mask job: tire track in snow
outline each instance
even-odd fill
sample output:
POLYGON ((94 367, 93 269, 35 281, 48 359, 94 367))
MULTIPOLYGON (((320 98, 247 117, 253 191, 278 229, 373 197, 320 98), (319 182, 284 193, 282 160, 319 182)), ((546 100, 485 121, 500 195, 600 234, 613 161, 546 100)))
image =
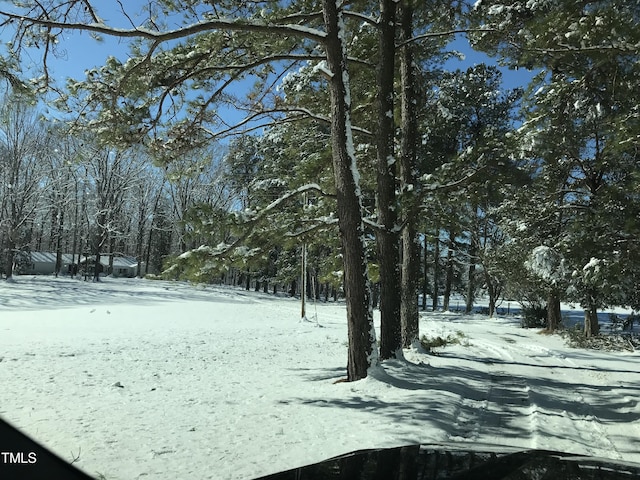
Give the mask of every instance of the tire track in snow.
POLYGON ((516 443, 524 448, 539 448, 540 426, 539 406, 533 401, 532 390, 526 377, 519 375, 517 370, 511 372, 507 370, 509 364, 517 365, 529 362, 521 350, 511 345, 510 339, 499 337, 503 341, 493 342, 472 343, 474 349, 479 350, 482 357, 490 360, 484 362, 486 366, 487 382, 486 399, 480 401, 469 399, 463 399, 458 414, 459 416, 455 423, 456 431, 451 439, 461 438, 476 441, 488 441, 495 444, 516 443))
POLYGON ((509 361, 523 363, 537 363, 541 367, 563 367, 580 368, 574 361, 562 354, 544 346, 531 343, 521 342, 513 343, 509 340, 505 339, 505 344, 492 344, 493 350, 501 352, 503 357, 509 359, 509 361))
MULTIPOLYGON (((549 449, 549 439, 554 437, 562 443, 566 439, 575 439, 567 443, 567 449, 575 448, 575 440, 579 438, 587 453, 591 453, 597 451, 590 446, 605 433, 601 428, 599 433, 592 424, 578 425, 566 412, 559 409, 562 404, 562 398, 549 398, 544 387, 541 392, 535 389, 546 383, 545 376, 549 375, 550 379, 556 377, 560 383, 572 384, 571 379, 580 367, 576 362, 559 352, 545 346, 525 341, 514 343, 508 341, 504 343, 495 343, 490 346, 500 356, 511 359, 507 363, 513 363, 513 367, 508 371, 496 371, 491 382, 498 384, 492 390, 489 406, 499 409, 501 404, 507 413, 493 412, 499 428, 509 429, 509 425, 504 425, 511 415, 515 423, 518 416, 527 417, 525 422, 521 417, 519 422, 521 426, 527 425, 528 432, 521 432, 529 438, 530 448, 549 449), (541 369, 538 380, 534 377, 527 379, 531 374, 525 371, 533 366, 541 369), (518 373, 522 372, 523 376, 519 378, 518 373)), ((613 447, 613 443, 607 439, 606 443, 613 447)))
MULTIPOLYGON (((578 368, 578 366, 574 361, 562 354, 544 346, 530 343, 522 343, 518 345, 518 351, 521 356, 524 355, 530 358, 543 359, 545 364, 551 363, 551 366, 566 366, 578 368), (557 360, 557 363, 553 363, 546 360, 557 360), (527 356, 525 352, 531 352, 531 354, 527 356)), ((517 350, 513 347, 506 347, 515 350, 517 350)))
POLYGON ((538 407, 532 400, 530 387, 526 379, 512 375, 505 371, 492 369, 487 371, 486 390, 486 398, 482 399, 461 398, 452 415, 453 423, 453 428, 448 436, 450 441, 456 442, 460 441, 483 442, 498 445, 508 443, 512 447, 514 442, 524 448, 538 448, 539 426, 538 407))
MULTIPOLYGON (((536 366, 567 380, 560 380, 570 387, 577 376, 582 375, 582 369, 576 362, 562 354, 544 346, 525 342, 513 344, 507 340, 507 344, 485 342, 480 346, 494 357, 500 358, 503 363, 514 363, 514 373, 498 369, 498 364, 489 364, 496 369, 491 376, 488 407, 481 417, 488 422, 487 428, 506 432, 513 431, 513 425, 509 425, 510 416, 516 423, 518 416, 528 416, 530 448, 547 448, 550 435, 567 444, 567 449, 575 450, 575 445, 579 444, 585 450, 577 453, 595 454, 599 451, 611 451, 613 458, 621 459, 625 457, 617 450, 615 442, 608 436, 607 430, 586 398, 578 392, 567 391, 566 404, 573 404, 573 411, 561 410, 562 398, 554 399, 547 398, 543 392, 534 391, 526 379, 518 376, 516 367, 525 365, 536 366), (582 406, 576 411, 576 405, 582 406), (503 411, 498 411, 502 405, 503 411)), ((518 424, 523 425, 528 424, 521 419, 518 424)))
POLYGON ((482 434, 482 430, 486 422, 487 411, 493 387, 490 370, 493 370, 494 361, 500 363, 505 363, 513 361, 512 357, 489 343, 472 343, 470 349, 460 356, 475 362, 479 358, 487 359, 481 363, 485 365, 483 374, 487 377, 477 385, 468 385, 477 389, 481 398, 471 398, 463 392, 459 392, 459 401, 455 404, 451 413, 451 429, 447 434, 448 440, 454 442, 475 442, 482 434), (484 388, 484 395, 480 394, 484 388), (469 351, 473 352, 468 355, 469 351))
POLYGON ((483 419, 487 410, 488 404, 488 400, 474 400, 463 398, 456 406, 452 416, 453 422, 453 430, 447 434, 448 440, 452 442, 465 441, 476 441, 481 435, 481 428, 484 423, 483 419))
POLYGON ((454 428, 450 436, 450 441, 482 441, 489 440, 489 443, 504 444, 506 440, 510 443, 514 440, 524 448, 535 448, 538 428, 537 407, 531 402, 530 387, 526 379, 506 370, 510 364, 516 365, 522 361, 520 352, 507 343, 484 341, 480 343, 471 339, 471 349, 476 353, 473 360, 483 357, 485 379, 480 385, 485 388, 485 398, 462 398, 453 415, 454 428))
POLYGON ((487 414, 488 427, 496 430, 497 434, 505 431, 507 435, 514 436, 520 440, 526 440, 531 448, 537 448, 538 427, 537 406, 532 402, 531 389, 526 379, 502 370, 491 373, 491 381, 492 387, 490 391, 487 414))
POLYGON ((593 409, 585 398, 581 393, 577 392, 574 395, 574 399, 578 402, 584 405, 585 415, 569 414, 566 415, 572 420, 572 426, 579 424, 587 428, 577 430, 580 437, 591 446, 595 446, 599 450, 605 450, 611 452, 613 458, 621 460, 625 458, 619 451, 615 443, 610 438, 604 427, 602 426, 600 418, 595 414, 593 409))

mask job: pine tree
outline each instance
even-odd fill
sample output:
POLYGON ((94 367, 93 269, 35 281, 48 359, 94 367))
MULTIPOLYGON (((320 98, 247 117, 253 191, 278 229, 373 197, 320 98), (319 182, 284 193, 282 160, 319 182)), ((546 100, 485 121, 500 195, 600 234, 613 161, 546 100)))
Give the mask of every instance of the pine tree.
POLYGON ((556 217, 553 224, 560 227, 550 245, 571 269, 568 298, 580 302, 585 310, 585 335, 598 334, 597 309, 618 303, 628 304, 630 287, 635 281, 625 278, 626 266, 635 264, 634 255, 629 255, 634 222, 629 222, 630 217, 619 212, 637 212, 637 200, 632 193, 637 185, 637 153, 639 125, 637 119, 638 89, 638 42, 640 35, 637 28, 640 10, 636 2, 608 1, 586 4, 559 0, 551 2, 478 2, 476 12, 479 25, 496 27, 493 32, 480 34, 476 39, 479 46, 501 55, 510 65, 543 69, 531 89, 523 148, 537 165, 536 174, 547 196, 542 208, 556 217))

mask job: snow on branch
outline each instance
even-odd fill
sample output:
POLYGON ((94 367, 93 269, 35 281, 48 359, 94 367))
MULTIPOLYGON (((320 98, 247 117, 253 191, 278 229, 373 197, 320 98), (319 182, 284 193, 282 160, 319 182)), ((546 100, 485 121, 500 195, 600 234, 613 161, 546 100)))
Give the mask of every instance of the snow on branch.
POLYGON ((364 224, 374 230, 383 232, 387 230, 386 229, 384 225, 378 223, 372 219, 368 217, 363 217, 363 224, 364 224))
POLYGON ((370 16, 357 12, 350 10, 343 10, 342 13, 343 17, 348 18, 357 19, 355 20, 360 20, 364 23, 378 28, 378 21, 374 18, 370 16))
POLYGON ((568 273, 564 259, 558 251, 548 246, 541 245, 533 249, 528 259, 525 263, 525 267, 535 275, 543 280, 549 282, 553 285, 558 285, 561 281, 567 277, 568 273))
POLYGON ((258 212, 258 216, 263 216, 273 210, 286 201, 302 193, 314 191, 321 194, 323 196, 331 196, 327 193, 322 190, 322 189, 318 184, 314 183, 310 183, 302 186, 293 191, 289 192, 275 200, 266 207, 258 212))
MULTIPOLYGON (((282 113, 300 113, 302 118, 312 119, 323 123, 330 124, 331 120, 329 117, 315 113, 310 110, 306 108, 300 107, 286 107, 277 109, 272 110, 282 113)), ((372 132, 364 128, 353 125, 351 127, 353 132, 356 132, 368 136, 373 136, 372 132)))
MULTIPOLYGON (((475 179, 480 173, 484 171, 487 167, 483 166, 475 170, 471 173, 464 177, 458 180, 445 184, 437 184, 439 183, 428 185, 424 190, 430 193, 437 192, 444 192, 456 190, 462 187, 467 185, 475 179)), ((423 181, 427 180, 433 175, 427 174, 422 177, 423 181)))
POLYGON ((310 39, 320 43, 324 41, 326 33, 317 29, 294 24, 283 24, 253 20, 253 21, 220 18, 207 20, 191 24, 183 27, 162 32, 153 31, 142 27, 137 27, 129 29, 110 26, 101 21, 92 23, 82 23, 53 20, 44 11, 42 16, 34 17, 19 14, 0 9, 0 17, 6 18, 5 23, 12 21, 17 21, 32 25, 37 25, 54 29, 84 31, 116 37, 125 38, 141 38, 163 42, 185 38, 196 34, 218 30, 239 31, 248 31, 266 33, 276 33, 310 39))
POLYGON ((242 225, 248 228, 231 243, 221 243, 214 247, 203 245, 196 249, 185 252, 177 258, 184 260, 190 257, 194 254, 203 253, 211 257, 221 257, 228 254, 235 249, 240 247, 242 243, 250 236, 257 223, 290 199, 302 194, 310 192, 315 192, 327 197, 334 197, 334 195, 327 193, 317 183, 312 183, 303 185, 292 191, 286 193, 282 196, 272 202, 264 208, 256 211, 252 211, 238 212, 237 216, 241 218, 242 225))
POLYGON ((588 46, 584 45, 579 46, 575 46, 562 43, 557 43, 558 48, 544 47, 540 47, 522 48, 523 51, 527 51, 546 54, 577 52, 606 52, 611 51, 615 52, 637 54, 640 49, 640 43, 631 44, 629 43, 622 43, 607 45, 592 45, 588 46))
MULTIPOLYGON (((212 138, 223 138, 234 135, 246 133, 272 126, 275 124, 288 123, 309 119, 313 120, 326 124, 330 124, 331 120, 330 118, 313 112, 308 109, 300 107, 280 107, 278 108, 262 109, 253 111, 244 118, 232 125, 228 125, 227 128, 217 131, 212 130, 200 125, 199 128, 212 138), (257 124, 253 123, 262 117, 279 114, 298 114, 283 118, 276 118, 263 123, 257 124), (250 125, 245 129, 241 128, 250 125)), ((373 132, 360 127, 352 126, 352 131, 366 136, 373 137, 373 132)))
POLYGON ((461 33, 480 32, 494 32, 498 30, 491 28, 468 28, 466 29, 454 29, 445 31, 437 32, 431 32, 415 36, 399 43, 395 46, 400 47, 426 39, 431 38, 436 38, 441 37, 450 36, 461 33))
POLYGON ((295 232, 288 232, 284 235, 289 238, 295 238, 322 230, 328 227, 338 224, 338 218, 331 215, 330 216, 326 216, 312 219, 308 222, 315 222, 312 226, 299 230, 295 232))

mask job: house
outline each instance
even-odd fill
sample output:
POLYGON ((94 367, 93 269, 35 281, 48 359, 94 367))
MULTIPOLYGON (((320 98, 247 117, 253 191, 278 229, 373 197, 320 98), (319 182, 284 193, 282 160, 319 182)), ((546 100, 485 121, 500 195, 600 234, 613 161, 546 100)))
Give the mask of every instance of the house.
MULTIPOLYGON (((135 277, 137 273, 138 262, 137 262, 136 258, 127 256, 114 256, 113 261, 113 270, 111 273, 112 276, 117 277, 135 277)), ((144 266, 141 269, 142 273, 144 270, 144 266)), ((108 264, 108 257, 107 262, 108 264)))
MULTIPOLYGON (((101 254, 99 272, 102 275, 110 275, 114 277, 135 277, 137 273, 137 269, 138 263, 135 257, 125 256, 118 256, 110 254, 101 254)), ((86 257, 81 257, 79 263, 81 271, 85 266, 90 274, 94 272, 95 256, 94 255, 86 257)), ((143 266, 141 270, 145 270, 143 266)))
MULTIPOLYGON (((46 275, 55 273, 56 263, 56 252, 30 252, 23 254, 24 260, 20 265, 17 273, 24 274, 46 275)), ((69 266, 73 264, 74 256, 70 254, 62 254, 60 273, 69 273, 69 266)), ((75 260, 77 261, 78 256, 75 256, 75 260)))
MULTIPOLYGON (((21 274, 40 275, 49 275, 55 273, 56 261, 56 252, 26 252, 21 256, 25 259, 20 263, 20 267, 17 273, 21 274)), ((138 262, 134 257, 124 256, 118 256, 110 254, 101 254, 100 261, 100 275, 111 275, 114 277, 135 277, 137 273, 137 268, 138 262), (114 259, 110 262, 112 256, 114 259)), ((60 274, 70 274, 73 270, 74 260, 80 270, 86 267, 88 272, 92 275, 94 268, 95 256, 81 257, 63 252, 60 274)))

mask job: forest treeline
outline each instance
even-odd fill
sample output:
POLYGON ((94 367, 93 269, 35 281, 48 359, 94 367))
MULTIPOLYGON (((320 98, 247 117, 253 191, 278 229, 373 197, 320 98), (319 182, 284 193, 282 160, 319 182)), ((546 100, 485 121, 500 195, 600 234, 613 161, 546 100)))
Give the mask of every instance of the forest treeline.
POLYGON ((393 358, 418 338, 418 308, 448 308, 452 292, 463 294, 468 312, 479 294, 488 295, 490 315, 503 297, 544 313, 550 331, 560 324, 560 301, 578 302, 585 311, 585 336, 598 334, 597 310, 613 304, 640 309, 639 187, 640 7, 637 2, 552 0, 471 2, 394 0, 250 2, 150 1, 142 13, 123 10, 109 23, 102 19, 98 2, 46 0, 0 9, 5 31, 15 35, 2 66, 6 74, 18 69, 25 49, 42 53, 41 75, 28 85, 32 95, 53 90, 47 61, 69 32, 81 31, 131 42, 127 58, 110 57, 103 66, 86 70, 86 78, 55 87, 53 105, 69 122, 42 123, 13 99, 4 101, 2 161, 19 167, 3 169, 2 239, 7 273, 12 253, 23 248, 123 252, 147 259, 159 276, 207 282, 241 281, 252 288, 310 289, 345 296, 349 329, 348 380, 361 379, 378 359, 393 358), (453 41, 463 38, 503 66, 480 64, 464 69, 452 69, 453 41), (505 89, 501 67, 533 71, 533 80, 521 88, 505 89), (11 144, 12 114, 29 118, 40 127, 25 129, 25 139, 11 144), (379 338, 375 334, 371 309, 375 303, 381 311, 379 338), (29 142, 38 131, 38 146, 29 142), (11 164, 12 151, 21 152, 11 164))

